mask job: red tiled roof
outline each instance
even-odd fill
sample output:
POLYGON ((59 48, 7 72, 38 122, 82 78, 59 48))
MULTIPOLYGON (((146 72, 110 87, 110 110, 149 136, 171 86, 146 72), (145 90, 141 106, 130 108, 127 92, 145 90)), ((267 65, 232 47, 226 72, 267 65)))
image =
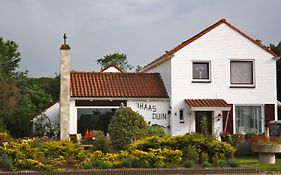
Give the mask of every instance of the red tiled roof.
POLYGON ((71 97, 105 97, 134 98, 168 98, 168 95, 166 89, 159 73, 122 73, 100 72, 71 72, 70 76, 71 82, 70 89, 71 87, 71 97))
POLYGON ((185 99, 185 103, 191 108, 194 107, 229 107, 229 105, 224 101, 226 100, 220 99, 185 99))
POLYGON ((143 67, 142 71, 146 71, 172 58, 173 54, 180 50, 181 49, 199 38, 212 30, 222 24, 226 24, 227 25, 231 28, 236 31, 249 40, 267 52, 273 55, 274 57, 277 56, 275 53, 268 48, 250 37, 228 22, 227 23, 226 19, 221 19, 221 20, 209 27, 199 33, 191 38, 183 42, 179 45, 162 55, 161 56, 150 63, 143 67))

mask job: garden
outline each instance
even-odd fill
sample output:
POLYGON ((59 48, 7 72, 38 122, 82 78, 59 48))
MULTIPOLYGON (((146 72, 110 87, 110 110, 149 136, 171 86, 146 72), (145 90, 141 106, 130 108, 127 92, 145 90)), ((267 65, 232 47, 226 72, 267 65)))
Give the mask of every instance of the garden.
MULTIPOLYGON (((227 133, 221 133, 225 141, 219 141, 213 135, 191 134, 176 136, 168 136, 163 128, 156 125, 148 126, 142 116, 128 108, 120 108, 115 114, 108 127, 110 138, 101 131, 97 132, 84 134, 80 144, 75 138, 70 141, 60 141, 52 137, 36 137, 30 138, 12 139, 9 135, 4 126, 0 127, 0 139, 1 143, 0 150, 0 170, 5 171, 32 170, 39 171, 63 171, 71 169, 102 169, 125 168, 189 168, 232 167, 257 168, 255 164, 258 160, 255 154, 250 150, 254 140, 259 140, 258 135, 251 133, 244 135, 241 134, 231 135, 227 133), (91 146, 85 148, 84 143, 91 146)), ((280 168, 268 170, 265 164, 265 169, 259 169, 262 171, 280 171, 280 168)), ((281 163, 278 158, 276 165, 281 163)))

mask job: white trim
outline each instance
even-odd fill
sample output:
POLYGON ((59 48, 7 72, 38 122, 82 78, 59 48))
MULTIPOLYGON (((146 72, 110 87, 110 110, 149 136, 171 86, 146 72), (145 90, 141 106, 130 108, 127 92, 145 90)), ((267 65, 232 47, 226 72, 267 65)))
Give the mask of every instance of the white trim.
POLYGON ((210 83, 211 81, 211 61, 209 60, 191 60, 192 62, 192 67, 191 72, 192 70, 191 74, 192 76, 191 80, 192 78, 192 83, 210 83), (208 73, 208 77, 210 78, 206 79, 194 79, 193 74, 193 64, 195 63, 199 63, 208 64, 208 70, 209 68, 208 73))
POLYGON ((235 110, 236 112, 236 106, 253 106, 257 107, 255 106, 260 106, 261 108, 261 118, 262 122, 261 120, 262 124, 261 127, 261 131, 264 132, 264 117, 265 119, 264 112, 264 104, 233 104, 233 134, 236 134, 236 115, 235 110))

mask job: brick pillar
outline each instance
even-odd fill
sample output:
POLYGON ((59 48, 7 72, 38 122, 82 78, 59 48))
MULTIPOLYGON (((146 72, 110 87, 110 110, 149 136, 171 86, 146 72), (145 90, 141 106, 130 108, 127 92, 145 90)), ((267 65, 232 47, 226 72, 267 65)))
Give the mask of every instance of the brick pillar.
POLYGON ((71 60, 70 48, 68 44, 66 44, 66 36, 64 33, 64 42, 61 47, 60 50, 60 63, 61 61, 60 68, 60 139, 63 140, 69 140, 69 125, 70 105, 70 58, 71 60))

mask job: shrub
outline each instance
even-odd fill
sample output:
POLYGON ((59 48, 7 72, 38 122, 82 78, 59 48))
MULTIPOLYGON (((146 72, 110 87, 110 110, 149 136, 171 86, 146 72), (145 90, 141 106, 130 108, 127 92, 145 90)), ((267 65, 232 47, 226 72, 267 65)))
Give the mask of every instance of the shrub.
POLYGON ((44 170, 51 170, 56 169, 62 166, 69 165, 75 165, 82 161, 87 157, 84 150, 82 148, 71 142, 65 141, 43 141, 40 139, 35 138, 33 139, 20 139, 12 141, 5 146, 4 153, 15 162, 15 166, 21 168, 27 169, 44 170))
POLYGON ((246 141, 242 143, 237 146, 237 151, 235 152, 235 156, 238 157, 242 157, 255 156, 255 153, 252 152, 251 145, 250 141, 246 141))
POLYGON ((184 167, 189 168, 191 168, 194 164, 192 160, 185 160, 183 163, 184 167))
POLYGON ((104 153, 112 152, 111 151, 111 147, 109 139, 105 136, 104 135, 102 132, 95 132, 94 135, 95 139, 92 144, 93 146, 91 147, 91 151, 97 151, 99 150, 103 152, 104 153))
POLYGON ((228 164, 227 161, 223 160, 219 160, 217 166, 221 167, 225 167, 229 165, 228 164))
POLYGON ((203 135, 195 134, 189 134, 191 135, 173 136, 155 137, 155 136, 142 139, 136 141, 130 145, 130 149, 136 150, 136 149, 144 151, 148 151, 151 147, 152 149, 161 148, 168 148, 174 150, 182 150, 189 145, 193 145, 199 153, 204 152, 209 156, 209 161, 210 159, 211 161, 214 156, 218 156, 220 158, 222 157, 226 159, 231 157, 235 150, 235 148, 230 145, 230 144, 216 140, 212 137, 203 135))
POLYGON ((111 163, 107 162, 109 161, 105 161, 103 160, 98 158, 94 158, 91 163, 92 165, 92 167, 99 169, 107 169, 112 167, 111 163))
POLYGON ((126 108, 120 108, 114 115, 109 124, 109 133, 111 137, 113 146, 118 149, 127 149, 129 144, 136 140, 140 138, 142 138, 147 135, 148 129, 148 127, 142 116, 138 113, 134 111, 130 108, 128 107, 124 107, 126 108))
POLYGON ((148 135, 151 136, 166 136, 167 134, 166 130, 161 126, 156 124, 149 126, 148 131, 148 135))
POLYGON ((240 162, 235 160, 228 160, 227 163, 228 166, 233 167, 240 167, 240 162))
POLYGON ((2 157, 0 159, 0 169, 7 170, 8 171, 12 171, 14 168, 13 162, 11 158, 5 157, 2 155, 2 157))
POLYGON ((202 163, 206 161, 209 161, 209 157, 207 153, 203 152, 200 154, 200 162, 202 163))
POLYGON ((212 164, 207 161, 203 161, 202 163, 202 167, 203 167, 207 168, 212 166, 212 164))
POLYGON ((198 163, 199 161, 199 152, 198 152, 199 150, 193 145, 189 145, 187 146, 184 148, 183 148, 182 152, 183 150, 183 156, 184 160, 193 160, 194 163, 198 163))

